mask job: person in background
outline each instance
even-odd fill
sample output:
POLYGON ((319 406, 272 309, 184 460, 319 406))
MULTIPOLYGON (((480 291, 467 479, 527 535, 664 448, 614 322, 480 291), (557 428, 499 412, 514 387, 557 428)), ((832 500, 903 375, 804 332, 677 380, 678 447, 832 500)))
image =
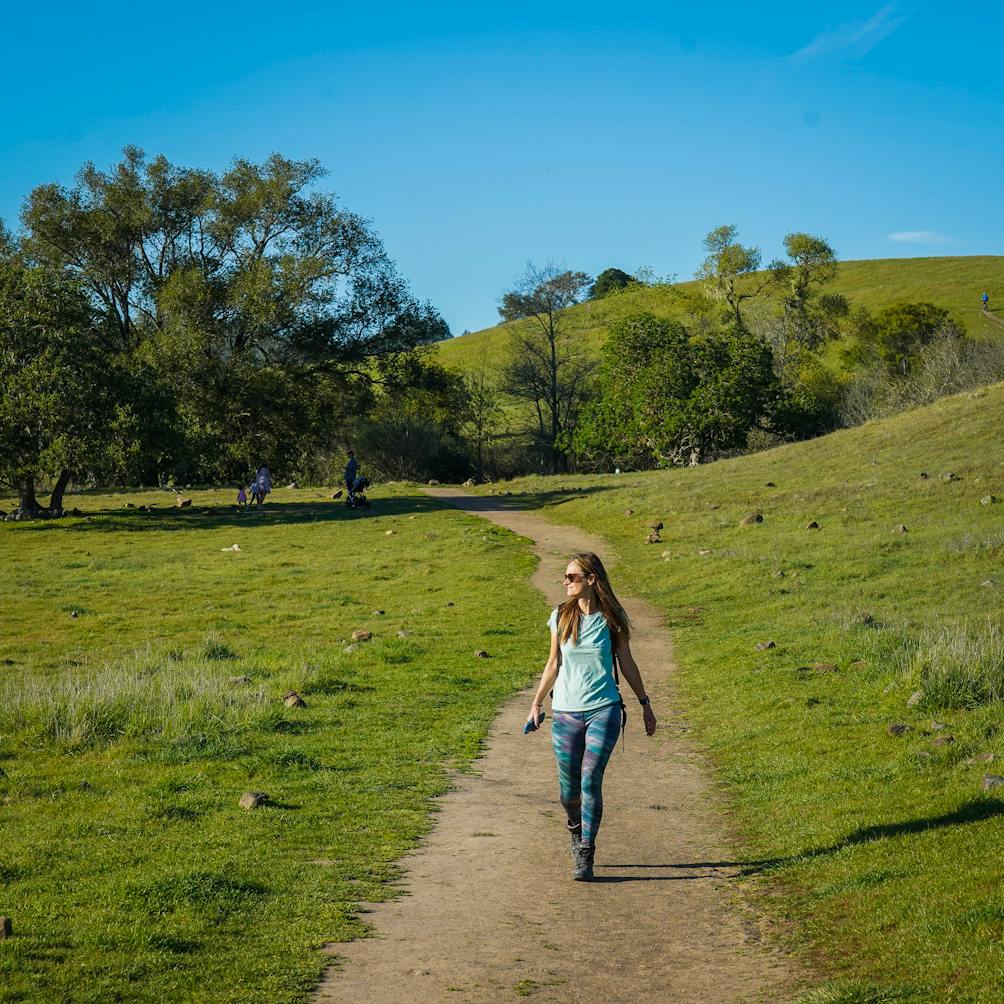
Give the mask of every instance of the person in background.
POLYGON ((988 311, 989 294, 986 290, 983 293, 981 298, 982 308, 984 311, 988 311))
POLYGON ((237 499, 238 508, 245 508, 247 505, 247 494, 244 487, 240 486, 238 490, 237 499))
POLYGON ((354 485, 357 477, 358 469, 358 463, 352 449, 347 450, 348 460, 344 474, 344 479, 347 491, 349 504, 352 505, 354 496, 354 485))
POLYGON ((261 465, 255 475, 254 486, 254 497, 257 501, 259 508, 264 504, 265 498, 271 491, 272 483, 270 473, 266 465, 261 465))

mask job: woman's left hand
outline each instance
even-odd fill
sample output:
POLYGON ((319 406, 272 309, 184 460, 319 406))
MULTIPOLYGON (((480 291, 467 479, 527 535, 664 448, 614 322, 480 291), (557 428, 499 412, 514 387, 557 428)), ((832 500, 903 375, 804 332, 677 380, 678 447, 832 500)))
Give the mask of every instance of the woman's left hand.
POLYGON ((656 730, 657 720, 650 704, 646 704, 643 708, 643 718, 646 734, 651 737, 656 730))

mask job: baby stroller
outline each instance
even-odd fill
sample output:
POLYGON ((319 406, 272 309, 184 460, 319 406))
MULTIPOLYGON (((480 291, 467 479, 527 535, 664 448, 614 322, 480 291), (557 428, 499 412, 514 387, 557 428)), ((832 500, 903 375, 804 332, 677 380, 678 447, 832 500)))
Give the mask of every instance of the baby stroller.
POLYGON ((369 508, 369 503, 364 492, 370 487, 371 483, 369 479, 361 475, 355 479, 352 485, 348 490, 348 495, 345 504, 351 508, 369 508))

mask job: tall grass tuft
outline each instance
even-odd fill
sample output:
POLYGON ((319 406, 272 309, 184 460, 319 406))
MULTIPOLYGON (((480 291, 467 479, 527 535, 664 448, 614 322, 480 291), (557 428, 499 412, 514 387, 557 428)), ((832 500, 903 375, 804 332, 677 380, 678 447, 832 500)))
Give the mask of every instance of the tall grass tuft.
POLYGON ((919 642, 904 653, 903 660, 906 671, 918 684, 923 693, 923 705, 932 708, 974 708, 1004 699, 1004 636, 998 626, 988 619, 986 624, 972 629, 968 623, 944 627, 923 636, 919 642))
POLYGON ((121 662, 105 664, 90 671, 54 679, 50 674, 7 679, 0 683, 0 731, 18 734, 30 745, 75 750, 109 744, 126 738, 181 743, 196 739, 217 738, 261 726, 273 711, 261 689, 233 683, 215 659, 203 657, 181 662, 151 659, 149 653, 137 653, 121 662))

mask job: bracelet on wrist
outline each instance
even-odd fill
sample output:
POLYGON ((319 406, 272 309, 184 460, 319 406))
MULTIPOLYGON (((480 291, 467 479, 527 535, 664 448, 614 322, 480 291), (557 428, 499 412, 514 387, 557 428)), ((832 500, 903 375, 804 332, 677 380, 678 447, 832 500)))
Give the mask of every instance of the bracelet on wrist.
POLYGON ((639 702, 641 706, 650 706, 650 699, 647 695, 643 698, 639 698, 639 702))

